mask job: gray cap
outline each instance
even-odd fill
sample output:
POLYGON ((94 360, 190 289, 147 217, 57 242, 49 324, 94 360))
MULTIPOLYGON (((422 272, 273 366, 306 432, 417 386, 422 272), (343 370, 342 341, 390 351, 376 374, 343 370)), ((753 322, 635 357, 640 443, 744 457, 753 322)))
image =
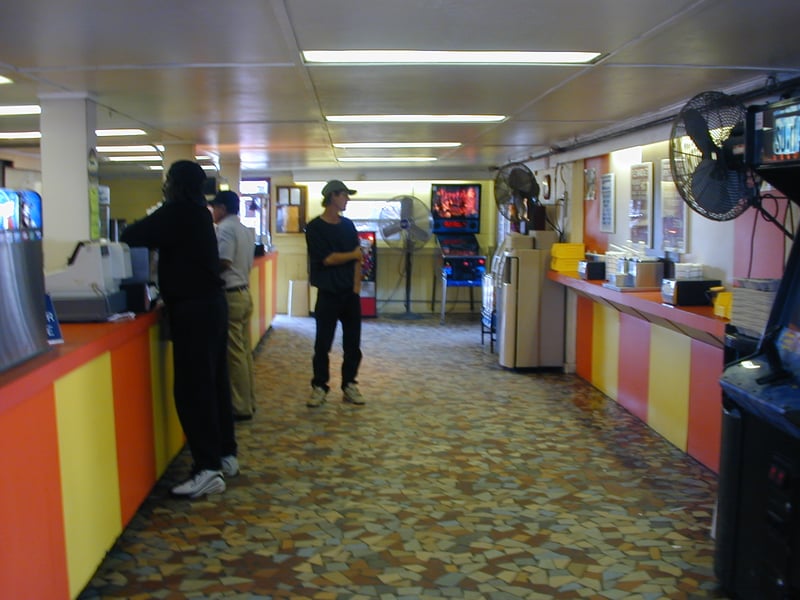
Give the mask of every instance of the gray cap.
POLYGON ((356 190, 350 189, 340 180, 331 180, 323 187, 322 192, 323 197, 327 197, 334 193, 346 191, 350 195, 356 194, 356 190))

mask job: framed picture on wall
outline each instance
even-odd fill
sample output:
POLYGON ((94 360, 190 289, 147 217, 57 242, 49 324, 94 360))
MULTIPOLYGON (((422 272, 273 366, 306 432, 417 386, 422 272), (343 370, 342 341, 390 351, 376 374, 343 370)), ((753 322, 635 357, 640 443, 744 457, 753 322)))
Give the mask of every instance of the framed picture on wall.
POLYGON ((672 176, 669 159, 662 159, 660 179, 661 207, 662 250, 680 253, 688 253, 687 242, 687 221, 688 215, 686 205, 679 193, 672 176))
POLYGON ((599 228, 601 232, 610 233, 615 233, 615 176, 612 172, 601 175, 600 196, 600 219, 599 228))
POLYGON ((635 244, 642 244, 648 248, 652 248, 652 204, 653 200, 652 185, 652 162, 630 165, 630 195, 629 218, 629 240, 635 244))
POLYGON ((585 200, 592 201, 596 199, 596 184, 597 172, 595 168, 584 169, 584 180, 585 200))
POLYGON ((305 186, 276 186, 275 221, 275 229, 276 233, 302 233, 305 229, 305 214, 306 196, 307 190, 305 186))

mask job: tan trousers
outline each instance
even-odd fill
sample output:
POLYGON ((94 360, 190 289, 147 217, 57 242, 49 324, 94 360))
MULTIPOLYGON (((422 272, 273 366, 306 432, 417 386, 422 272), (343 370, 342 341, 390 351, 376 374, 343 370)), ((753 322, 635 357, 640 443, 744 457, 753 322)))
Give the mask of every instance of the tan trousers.
POLYGON ((253 415, 255 408, 253 361, 250 327, 250 321, 253 310, 253 304, 249 289, 243 289, 234 291, 226 291, 226 297, 228 302, 229 320, 228 345, 228 360, 231 385, 233 412, 236 417, 248 417, 253 415))

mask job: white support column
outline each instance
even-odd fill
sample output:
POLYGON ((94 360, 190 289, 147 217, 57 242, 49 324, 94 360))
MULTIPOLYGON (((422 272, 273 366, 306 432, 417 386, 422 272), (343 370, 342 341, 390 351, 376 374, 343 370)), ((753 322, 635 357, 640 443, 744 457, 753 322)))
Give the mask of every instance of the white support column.
POLYGON ((93 189, 96 198, 97 185, 96 166, 93 174, 90 164, 90 153, 94 154, 96 139, 96 104, 84 95, 65 94, 46 95, 40 98, 42 110, 40 124, 42 134, 41 148, 44 249, 45 272, 64 267, 77 242, 91 239, 93 230, 90 212, 90 198, 93 189))
POLYGON ((230 190, 238 194, 240 193, 241 169, 241 164, 238 159, 231 161, 220 161, 220 175, 226 180, 230 190))

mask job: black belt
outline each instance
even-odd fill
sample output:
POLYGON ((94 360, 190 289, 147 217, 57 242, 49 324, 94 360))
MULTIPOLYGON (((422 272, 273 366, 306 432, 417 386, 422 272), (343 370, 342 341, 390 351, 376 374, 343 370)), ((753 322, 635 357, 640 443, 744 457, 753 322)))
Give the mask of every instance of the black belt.
POLYGON ((233 287, 227 288, 224 290, 227 292, 234 292, 243 291, 248 289, 248 285, 242 285, 240 286, 233 287))

